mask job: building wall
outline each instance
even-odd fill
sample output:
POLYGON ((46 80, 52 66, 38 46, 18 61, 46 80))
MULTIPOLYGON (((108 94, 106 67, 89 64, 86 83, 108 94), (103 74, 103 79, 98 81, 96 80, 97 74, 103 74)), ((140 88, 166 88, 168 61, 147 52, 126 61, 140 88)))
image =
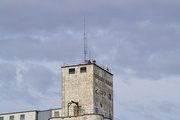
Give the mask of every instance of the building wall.
POLYGON ((98 67, 99 66, 94 66, 94 76, 95 92, 94 97, 96 113, 101 114, 102 114, 106 117, 108 117, 112 118, 113 114, 113 75, 107 71, 98 67))
POLYGON ((3 117, 3 120, 10 120, 10 116, 14 116, 14 120, 23 120, 21 119, 20 118, 20 116, 23 115, 25 116, 25 119, 24 120, 36 120, 37 115, 36 117, 36 111, 30 111, 28 112, 20 112, 14 113, 4 114, 0 114, 0 118, 3 117))
MULTIPOLYGON (((80 110, 80 114, 91 113, 93 113, 94 109, 93 102, 94 104, 93 93, 94 89, 93 84, 93 65, 91 64, 88 64, 84 65, 78 66, 62 67, 62 111, 63 116, 67 116, 68 114, 68 103, 72 101, 72 100, 75 102, 79 102, 80 110), (72 69, 70 68, 75 68, 75 73, 73 74, 69 74, 69 69, 72 69), (80 73, 81 67, 86 67, 86 72, 80 73)), ((73 107, 77 105, 73 104, 69 107, 69 115, 72 116, 74 115, 73 107)))
MULTIPOLYGON (((69 104, 72 100, 75 102, 79 102, 80 108, 80 115, 87 114, 101 114, 108 118, 112 118, 113 114, 113 74, 112 74, 106 69, 104 69, 100 67, 93 63, 91 64, 76 65, 72 66, 62 67, 62 107, 63 117, 68 116, 68 112, 67 107, 68 109, 68 102, 69 104), (82 67, 86 67, 87 71, 83 73, 79 72, 82 67), (75 70, 74 74, 70 74, 69 71, 71 69, 75 69, 75 70)), ((73 107, 77 105, 73 104, 69 107, 69 116, 74 116, 74 109, 73 107)))
POLYGON ((20 115, 24 115, 25 116, 24 120, 47 120, 52 117, 60 117, 61 115, 61 109, 52 109, 50 110, 34 111, 32 111, 18 112, 12 113, 0 114, 0 118, 3 117, 3 120, 14 120, 12 119, 10 119, 10 116, 14 116, 14 119, 15 120, 21 120, 20 117, 20 115))
POLYGON ((95 114, 97 115, 93 114, 87 114, 89 115, 76 116, 68 117, 64 117, 66 118, 61 117, 57 118, 59 117, 55 118, 51 118, 48 120, 109 120, 111 119, 106 119, 101 115, 99 115, 95 114))

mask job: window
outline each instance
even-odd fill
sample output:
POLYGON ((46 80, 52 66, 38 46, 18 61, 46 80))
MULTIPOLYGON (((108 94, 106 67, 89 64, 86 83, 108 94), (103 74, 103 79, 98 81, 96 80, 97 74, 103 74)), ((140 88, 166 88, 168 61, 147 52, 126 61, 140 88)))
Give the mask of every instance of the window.
POLYGON ((54 117, 59 117, 59 111, 55 111, 54 113, 54 117))
POLYGON ((0 120, 4 120, 4 117, 0 117, 0 120))
POLYGON ((21 115, 20 116, 20 120, 25 120, 25 115, 23 114, 21 115))
POLYGON ((109 118, 112 118, 112 116, 113 115, 109 114, 109 118))
POLYGON ((75 74, 75 68, 70 68, 69 70, 69 74, 75 74))
POLYGON ((86 72, 86 67, 81 67, 80 69, 80 73, 82 73, 86 72))
POLYGON ((95 108, 95 113, 98 114, 98 108, 95 108))
POLYGON ((108 99, 111 100, 111 94, 108 94, 108 99))
POLYGON ((10 116, 9 119, 10 120, 14 120, 14 116, 10 116))
POLYGON ((102 103, 100 103, 101 108, 102 107, 102 103))

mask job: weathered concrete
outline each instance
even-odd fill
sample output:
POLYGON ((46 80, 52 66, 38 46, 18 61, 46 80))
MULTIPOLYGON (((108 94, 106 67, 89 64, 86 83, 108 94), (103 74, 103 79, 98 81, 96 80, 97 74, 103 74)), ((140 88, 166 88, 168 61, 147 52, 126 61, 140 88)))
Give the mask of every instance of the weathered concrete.
MULTIPOLYGON (((80 113, 84 114, 85 113, 93 113, 94 111, 94 103, 93 94, 94 90, 93 81, 93 66, 91 65, 84 65, 80 66, 75 66, 62 68, 62 111, 63 116, 68 116, 68 103, 72 101, 79 102, 80 109, 81 109, 80 113), (80 68, 82 67, 86 67, 87 71, 88 72, 80 73, 80 68), (69 69, 71 68, 75 68, 75 74, 69 74, 69 69)), ((77 105, 73 104, 69 107, 69 115, 72 116, 74 115, 74 107, 77 105)))
POLYGON ((67 117, 61 117, 51 118, 48 120, 111 120, 109 119, 103 119, 105 118, 101 115, 95 114, 97 115, 93 114, 90 114, 86 115, 77 116, 67 117))
POLYGON ((112 74, 111 74, 103 69, 101 69, 97 66, 94 66, 94 81, 95 95, 94 93, 95 108, 98 108, 98 112, 99 114, 103 114, 106 117, 112 117, 113 115, 113 78, 112 74))
POLYGON ((91 63, 92 64, 86 64, 62 67, 62 117, 69 116, 74 116, 75 114, 74 107, 76 106, 75 104, 71 104, 68 111, 68 105, 71 101, 78 102, 79 106, 79 115, 88 114, 101 114, 108 118, 112 118, 113 114, 113 75, 109 72, 107 70, 103 69, 95 64, 91 63), (86 72, 81 72, 81 67, 86 67, 86 72), (69 69, 75 69, 75 71, 73 74, 69 73, 69 69))

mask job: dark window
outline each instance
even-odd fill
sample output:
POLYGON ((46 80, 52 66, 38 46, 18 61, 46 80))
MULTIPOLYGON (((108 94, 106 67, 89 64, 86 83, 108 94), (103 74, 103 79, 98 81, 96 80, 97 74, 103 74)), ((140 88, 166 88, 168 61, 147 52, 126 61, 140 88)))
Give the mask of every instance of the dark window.
POLYGON ((101 108, 102 107, 102 103, 100 103, 101 108))
POLYGON ((54 113, 54 117, 59 117, 59 111, 55 111, 54 113))
POLYGON ((4 117, 0 117, 0 120, 4 120, 4 117))
POLYGON ((14 116, 10 116, 9 119, 10 120, 14 120, 14 116))
POLYGON ((80 69, 80 73, 83 73, 87 71, 86 67, 81 67, 80 69))
POLYGON ((25 120, 25 115, 23 114, 21 115, 20 116, 20 120, 25 120))
POLYGON ((70 68, 69 70, 69 74, 75 74, 75 68, 70 68))
POLYGON ((108 99, 111 100, 111 94, 108 94, 108 99))
POLYGON ((112 116, 113 115, 109 114, 109 118, 112 118, 112 116))
POLYGON ((95 108, 95 111, 97 115, 98 113, 98 108, 95 108))

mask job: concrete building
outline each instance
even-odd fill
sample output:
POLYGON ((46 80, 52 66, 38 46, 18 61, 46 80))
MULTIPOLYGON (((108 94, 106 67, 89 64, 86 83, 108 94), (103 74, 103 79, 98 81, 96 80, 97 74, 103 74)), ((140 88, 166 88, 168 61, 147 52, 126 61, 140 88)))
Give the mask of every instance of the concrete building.
POLYGON ((61 111, 60 107, 59 109, 55 109, 45 110, 40 111, 36 110, 30 111, 17 112, 11 113, 0 114, 0 120, 47 120, 52 117, 59 117, 61 112, 61 111))
POLYGON ((0 120, 55 120, 108 120, 112 120, 113 118, 113 75, 108 68, 93 61, 89 60, 85 60, 85 61, 74 63, 76 62, 66 63, 64 64, 61 69, 62 69, 62 104, 62 108, 60 109, 56 109, 44 111, 34 111, 15 113, 4 114, 0 114, 0 120), (15 117, 10 117, 13 116, 15 117))

